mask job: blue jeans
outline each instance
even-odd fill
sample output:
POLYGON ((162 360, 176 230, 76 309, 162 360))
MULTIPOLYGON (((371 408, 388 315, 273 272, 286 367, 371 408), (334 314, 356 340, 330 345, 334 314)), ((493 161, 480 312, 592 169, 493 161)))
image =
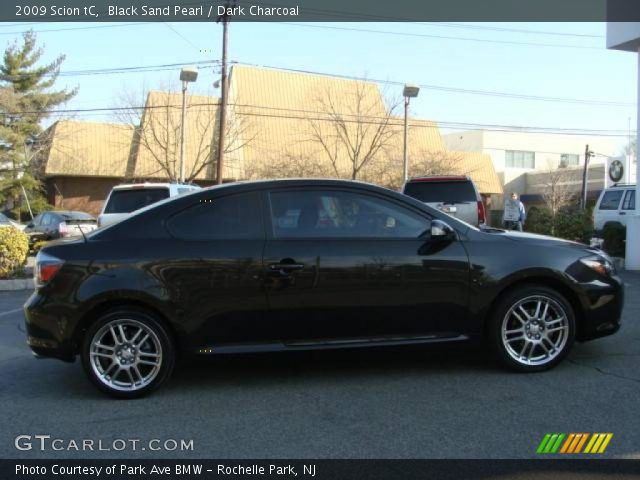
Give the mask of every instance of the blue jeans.
POLYGON ((523 222, 519 221, 505 221, 504 224, 504 228, 508 230, 517 230, 521 232, 523 231, 523 222))

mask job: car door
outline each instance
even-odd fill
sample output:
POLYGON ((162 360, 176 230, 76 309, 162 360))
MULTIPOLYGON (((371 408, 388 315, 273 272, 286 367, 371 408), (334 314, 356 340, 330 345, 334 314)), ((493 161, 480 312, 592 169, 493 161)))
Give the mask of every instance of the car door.
POLYGON ((44 213, 41 219, 39 224, 34 227, 32 236, 35 241, 44 240, 50 239, 50 234, 52 226, 53 220, 53 215, 50 213, 44 213))
POLYGON ((621 206, 619 210, 620 222, 626 226, 627 224, 627 215, 633 215, 635 208, 635 189, 627 189, 623 198, 621 206))
POLYGON ((264 254, 265 286, 269 302, 269 323, 277 327, 283 342, 291 344, 308 343, 381 341, 457 335, 467 315, 469 264, 465 249, 459 241, 439 242, 429 236, 431 219, 428 214, 400 201, 368 192, 336 189, 308 188, 272 190, 266 195, 267 241, 264 254))
POLYGON ((35 217, 32 221, 28 223, 23 232, 29 236, 30 243, 34 242, 37 231, 36 230, 40 224, 44 214, 41 213, 35 217))
POLYGON ((625 191, 624 189, 612 189, 604 192, 598 206, 598 216, 596 228, 602 228, 609 222, 621 222, 620 207, 622 198, 625 191))
POLYGON ((181 310, 185 329, 196 344, 193 348, 216 347, 231 344, 254 344, 272 340, 271 331, 262 321, 267 305, 262 279, 262 255, 265 236, 258 193, 234 193, 234 194, 211 198, 193 197, 193 204, 169 217, 166 221, 167 229, 174 238, 167 247, 169 253, 158 269, 158 275, 162 275, 164 282, 171 290, 171 297, 181 310))

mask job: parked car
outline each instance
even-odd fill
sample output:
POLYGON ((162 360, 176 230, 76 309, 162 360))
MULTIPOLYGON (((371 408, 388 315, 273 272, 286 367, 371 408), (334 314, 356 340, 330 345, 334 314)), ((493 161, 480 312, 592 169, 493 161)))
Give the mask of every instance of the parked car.
POLYGON ((0 227, 13 227, 21 231, 25 229, 25 226, 13 220, 8 217, 3 213, 0 212, 0 227))
POLYGON ((104 204, 103 209, 98 218, 98 226, 101 227, 117 222, 127 217, 134 211, 168 198, 197 190, 202 188, 196 185, 173 183, 142 183, 140 184, 126 184, 115 186, 111 191, 104 204))
POLYGON ((177 356, 473 341, 487 341, 504 365, 525 373, 546 370, 562 361, 575 340, 585 341, 617 332, 623 306, 623 284, 606 253, 577 243, 527 233, 475 228, 406 195, 364 183, 334 180, 282 180, 225 184, 157 203, 122 221, 75 240, 64 239, 45 246, 36 257, 36 289, 25 305, 27 342, 37 355, 72 361, 79 355, 88 377, 102 391, 117 397, 133 398, 147 393, 169 379, 177 356))
POLYGON ((633 214, 635 207, 635 192, 636 186, 631 184, 617 184, 602 191, 595 206, 593 214, 594 216, 594 229, 597 237, 602 232, 604 225, 611 222, 620 224, 626 227, 628 216, 633 214))
POLYGON ((27 225, 23 232, 29 235, 29 241, 31 248, 37 241, 46 241, 60 238, 81 236, 95 230, 97 227, 96 219, 88 213, 77 211, 48 211, 37 215, 32 222, 27 225))
POLYGON ((414 178, 406 182, 403 189, 403 193, 419 200, 450 215, 475 226, 486 224, 486 211, 480 195, 471 178, 467 176, 427 176, 414 178))

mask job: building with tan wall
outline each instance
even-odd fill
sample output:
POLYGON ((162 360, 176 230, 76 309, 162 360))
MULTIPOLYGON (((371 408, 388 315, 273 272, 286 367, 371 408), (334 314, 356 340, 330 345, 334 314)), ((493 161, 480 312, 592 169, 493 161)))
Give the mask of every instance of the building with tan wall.
MULTIPOLYGON (((356 178, 397 189, 402 184, 403 122, 392 100, 385 99, 375 83, 243 66, 233 66, 229 80, 229 101, 225 139, 224 181, 264 178, 307 177, 356 178)), ((44 157, 43 171, 51 203, 60 208, 78 209, 98 213, 110 188, 117 183, 144 181, 171 181, 179 178, 181 94, 172 92, 150 92, 141 115, 128 124, 114 124, 72 121, 59 121, 52 128, 52 141, 44 157)), ((484 195, 502 194, 502 187, 489 155, 478 152, 451 151, 446 148, 436 122, 412 118, 409 122, 409 145, 410 175, 437 174, 469 174, 484 195)), ((205 186, 215 183, 219 120, 219 98, 188 95, 186 132, 185 179, 205 186)))

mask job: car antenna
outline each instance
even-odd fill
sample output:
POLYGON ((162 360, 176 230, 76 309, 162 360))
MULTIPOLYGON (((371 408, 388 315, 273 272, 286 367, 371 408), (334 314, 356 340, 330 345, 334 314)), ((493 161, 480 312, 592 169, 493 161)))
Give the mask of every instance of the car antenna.
POLYGON ((86 244, 88 241, 86 235, 85 235, 84 231, 81 226, 79 226, 80 232, 86 244))

